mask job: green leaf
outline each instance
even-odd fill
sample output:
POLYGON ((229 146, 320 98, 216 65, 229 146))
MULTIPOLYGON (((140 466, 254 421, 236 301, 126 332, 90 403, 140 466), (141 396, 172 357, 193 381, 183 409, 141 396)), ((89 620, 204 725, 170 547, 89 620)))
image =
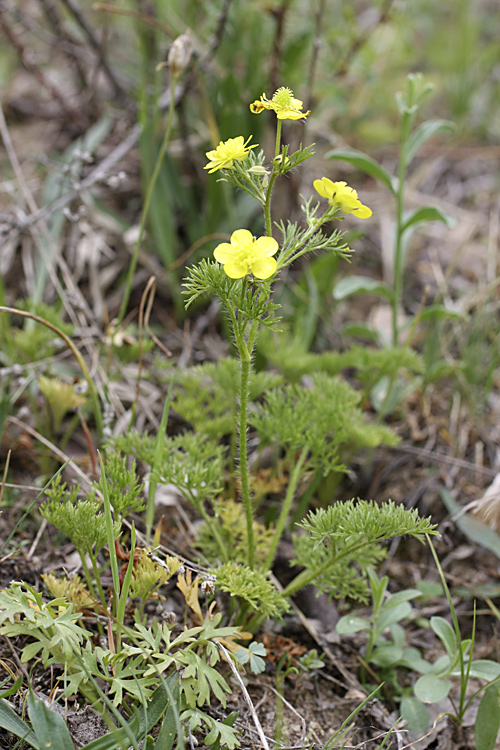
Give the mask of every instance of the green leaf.
POLYGON ((433 631, 440 639, 445 649, 451 660, 453 660, 457 652, 458 647, 457 646, 456 636, 452 626, 448 621, 443 618, 438 616, 431 617, 430 624, 433 631))
POLYGON ((348 162, 360 170, 378 180, 388 187, 391 192, 396 196, 396 191, 393 177, 376 161, 362 152, 354 149, 337 149, 326 154, 326 158, 336 159, 348 162))
POLYGON ((427 729, 429 721, 429 717, 426 709, 420 701, 410 696, 403 696, 400 705, 400 712, 402 717, 407 723, 407 728, 409 731, 421 733, 425 732, 427 729))
POLYGON ((500 677, 500 664, 490 660, 476 660, 471 663, 470 676, 488 681, 489 682, 500 677))
POLYGON ((386 645, 380 646, 375 649, 370 659, 370 662, 381 667, 391 667, 399 664, 403 653, 403 649, 393 644, 388 644, 386 645))
POLYGON ((451 688, 451 682, 446 679, 440 679, 434 674, 428 674, 419 678, 415 684, 414 691, 417 698, 425 703, 437 703, 445 698, 448 694, 451 688))
POLYGON ((74 746, 69 732, 65 722, 62 716, 49 708, 43 701, 36 698, 31 690, 28 697, 28 707, 30 719, 37 739, 43 748, 50 748, 50 750, 74 750, 74 746))
MULTIPOLYGON (((431 305, 417 314, 418 320, 421 321, 431 320, 431 321, 447 319, 452 319, 466 321, 468 317, 460 313, 450 309, 442 305, 435 304, 437 305, 431 305)), ((411 318, 403 328, 410 327, 413 321, 411 318)))
POLYGON ((395 594, 391 595, 384 605, 384 609, 397 606, 402 602, 409 601, 422 596, 421 592, 417 589, 405 589, 405 590, 398 592, 395 594))
POLYGON ((336 630, 339 635, 344 635, 351 634, 365 630, 369 630, 371 627, 370 623, 367 619, 350 615, 348 615, 340 618, 336 626, 336 630))
POLYGON ((474 733, 476 744, 476 750, 494 750, 500 727, 500 684, 495 684, 486 689, 479 705, 474 728, 474 733))
POLYGON ((369 277, 359 276, 348 276, 340 280, 335 286, 332 293, 335 300, 339 301, 358 293, 366 293, 375 294, 391 300, 393 296, 393 292, 388 286, 381 282, 369 277))
POLYGON ((343 329, 343 335, 352 337, 364 339, 378 344, 379 338, 378 332, 368 325, 355 323, 346 325, 343 329))
POLYGON ((36 736, 27 723, 22 720, 8 704, 4 699, 0 699, 0 727, 13 734, 18 737, 23 738, 25 742, 29 743, 36 750, 42 750, 42 746, 36 736))
POLYGON ((399 603, 394 607, 386 607, 384 604, 376 624, 376 628, 377 632, 382 633, 387 628, 395 623, 397 623, 404 619, 408 618, 412 612, 412 607, 407 601, 399 603))
POLYGON ((448 228, 452 228, 456 222, 455 218, 446 214, 438 208, 434 206, 424 206, 412 212, 407 216, 401 229, 401 232, 405 232, 409 227, 418 225, 419 224, 432 221, 439 221, 445 224, 448 228))
POLYGON ((423 123, 415 129, 408 140, 406 153, 407 165, 411 162, 418 151, 429 139, 441 133, 455 131, 455 123, 445 120, 430 120, 423 123))

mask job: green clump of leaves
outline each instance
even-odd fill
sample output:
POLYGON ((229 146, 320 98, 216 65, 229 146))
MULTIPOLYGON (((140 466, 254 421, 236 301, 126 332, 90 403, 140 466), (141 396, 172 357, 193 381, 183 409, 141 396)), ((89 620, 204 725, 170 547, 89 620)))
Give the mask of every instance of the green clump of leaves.
MULTIPOLYGON (((226 548, 231 550, 231 557, 233 561, 243 564, 248 558, 248 543, 245 519, 241 511, 241 505, 233 500, 227 499, 222 503, 218 503, 217 508, 218 521, 220 525, 220 535, 226 548)), ((267 527, 255 520, 253 525, 254 531, 255 559, 257 569, 261 569, 265 561, 270 546, 273 533, 272 527, 267 527)), ((204 524, 200 529, 196 541, 196 547, 201 550, 207 559, 214 562, 220 554, 220 550, 208 526, 204 524)))
POLYGON ((295 556, 293 563, 301 566, 305 569, 283 592, 289 595, 312 581, 319 591, 327 593, 331 598, 350 598, 366 603, 368 599, 367 571, 387 556, 387 548, 382 546, 383 542, 402 535, 410 535, 423 543, 427 534, 436 534, 436 524, 431 524, 430 519, 421 519, 415 509, 409 510, 390 501, 379 506, 373 501, 353 500, 338 502, 325 509, 310 512, 304 521, 298 524, 305 533, 293 537, 295 556))
POLYGON ((217 585, 221 590, 238 597, 245 603, 240 609, 237 620, 243 623, 247 611, 256 611, 264 618, 280 617, 288 610, 290 605, 286 598, 280 594, 272 582, 261 572, 232 561, 219 567, 213 571, 217 576, 217 585))
POLYGON ((322 372, 312 375, 310 386, 288 385, 268 392, 263 403, 256 407, 250 418, 263 444, 275 444, 283 447, 289 456, 307 448, 308 454, 304 471, 311 470, 321 471, 325 476, 329 471, 346 471, 339 455, 340 449, 347 450, 367 446, 373 447, 381 443, 394 444, 398 442, 397 436, 386 427, 366 424, 362 411, 358 408, 359 394, 340 378, 331 377, 322 372))
MULTIPOLYGON (((106 480, 110 503, 117 519, 121 521, 127 514, 144 510, 145 506, 142 496, 143 490, 143 484, 137 476, 135 459, 128 467, 126 457, 116 452, 107 452, 105 466, 106 480)), ((95 487, 104 495, 104 480, 102 477, 95 487)))
MULTIPOLYGON (((236 428, 237 403, 239 387, 239 364, 236 359, 223 358, 214 363, 207 363, 178 372, 175 380, 181 387, 177 389, 175 396, 175 408, 187 422, 191 424, 196 432, 202 432, 214 438, 232 434, 236 428)), ((266 372, 254 372, 249 385, 249 398, 253 401, 257 400, 261 395, 282 382, 282 378, 278 375, 266 372)))
MULTIPOLYGON (((16 328, 10 324, 8 315, 0 315, 0 362, 5 365, 22 362, 32 362, 51 357, 57 352, 61 345, 54 332, 42 325, 26 321, 23 328, 16 328)), ((74 326, 63 321, 60 313, 56 308, 40 302, 35 304, 30 300, 21 300, 16 302, 17 309, 35 314, 59 329, 70 337, 74 330, 74 326)))
MULTIPOLYGON (((81 490, 79 485, 70 488, 62 481, 61 476, 57 475, 47 493, 47 498, 40 507, 40 512, 43 517, 66 535, 71 541, 81 556, 88 554, 94 557, 106 544, 106 536, 105 519, 101 501, 92 490, 86 498, 79 497, 81 490)), ((118 537, 120 525, 115 522, 114 529, 115 536, 118 537)))

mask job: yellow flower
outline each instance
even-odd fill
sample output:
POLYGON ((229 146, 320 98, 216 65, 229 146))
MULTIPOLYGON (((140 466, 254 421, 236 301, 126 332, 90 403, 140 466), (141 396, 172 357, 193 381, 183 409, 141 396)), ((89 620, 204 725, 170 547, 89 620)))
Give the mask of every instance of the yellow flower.
POLYGON ((362 219, 369 218, 372 214, 371 209, 360 202, 358 198, 356 190, 355 190, 342 181, 333 183, 330 179, 324 177, 320 180, 315 180, 313 184, 320 196, 327 198, 330 205, 338 207, 344 213, 350 213, 362 219))
POLYGON ((217 246, 214 251, 214 256, 216 260, 224 265, 224 271, 230 278, 239 279, 251 273, 258 279, 266 279, 273 275, 277 266, 276 260, 272 256, 278 251, 278 243, 273 237, 263 236, 255 239, 249 230, 243 229, 234 231, 231 236, 230 243, 223 243, 217 246))
POLYGON ((209 174, 221 169, 228 169, 232 167, 235 160, 243 160, 247 158, 251 149, 256 147, 258 144, 247 146, 252 137, 251 135, 244 143, 243 135, 238 137, 229 139, 225 142, 220 142, 217 148, 205 153, 210 162, 203 168, 209 170, 209 174))
POLYGON ((260 99, 253 102, 250 106, 251 112, 257 114, 265 109, 272 110, 276 113, 278 119, 289 119, 296 120, 306 118, 310 113, 310 111, 302 112, 303 102, 293 97, 293 93, 291 89, 284 87, 280 87, 269 101, 264 93, 260 99))

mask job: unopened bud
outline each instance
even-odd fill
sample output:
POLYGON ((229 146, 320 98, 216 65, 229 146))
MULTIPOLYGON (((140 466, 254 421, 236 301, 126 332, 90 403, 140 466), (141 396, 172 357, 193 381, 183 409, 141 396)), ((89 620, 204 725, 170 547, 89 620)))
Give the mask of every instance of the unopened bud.
POLYGON ((175 39, 169 51, 168 58, 168 64, 174 78, 178 77, 189 65, 193 50, 193 43, 189 34, 183 34, 175 39))

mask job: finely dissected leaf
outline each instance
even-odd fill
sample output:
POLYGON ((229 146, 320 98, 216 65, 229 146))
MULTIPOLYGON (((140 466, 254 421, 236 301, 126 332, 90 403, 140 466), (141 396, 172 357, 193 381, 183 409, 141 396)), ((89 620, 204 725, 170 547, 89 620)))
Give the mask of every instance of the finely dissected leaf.
POLYGON ((385 557, 386 551, 381 542, 399 535, 410 534, 422 542, 426 533, 437 534, 429 519, 420 519, 416 510, 407 510, 401 505, 396 506, 391 500, 379 506, 372 501, 350 501, 331 504, 327 509, 321 509, 309 513, 305 520, 298 524, 307 534, 293 537, 296 556, 294 561, 305 568, 309 579, 315 574, 314 585, 331 596, 337 598, 346 596, 367 602, 368 587, 366 580, 367 570, 385 557))
POLYGON ((227 593, 241 598, 264 617, 279 617, 290 608, 286 598, 282 596, 264 574, 260 572, 234 562, 229 562, 219 567, 215 572, 217 576, 217 586, 227 593))
POLYGON ((494 750, 498 736, 500 727, 500 684, 494 684, 486 689, 479 705, 474 728, 474 733, 476 744, 476 750, 494 750))
POLYGON ((445 698, 448 694, 451 688, 451 682, 446 679, 441 679, 436 676, 436 674, 432 673, 420 677, 415 684, 414 691, 417 698, 425 703, 437 703, 445 698))
POLYGON ((326 158, 336 159, 348 162, 365 173, 377 179, 385 185, 395 195, 396 191, 393 177, 377 162, 372 158, 360 151, 353 149, 337 149, 326 154, 326 158))
POLYGON ((390 300, 393 300, 393 291, 384 283, 370 277, 358 276, 346 276, 337 283, 334 288, 332 293, 335 300, 339 301, 358 293, 367 293, 382 296, 390 300))
POLYGON ((74 750, 73 742, 63 717, 51 709, 41 700, 37 699, 30 690, 28 697, 28 707, 30 719, 36 736, 41 747, 48 748, 52 750, 74 750))

